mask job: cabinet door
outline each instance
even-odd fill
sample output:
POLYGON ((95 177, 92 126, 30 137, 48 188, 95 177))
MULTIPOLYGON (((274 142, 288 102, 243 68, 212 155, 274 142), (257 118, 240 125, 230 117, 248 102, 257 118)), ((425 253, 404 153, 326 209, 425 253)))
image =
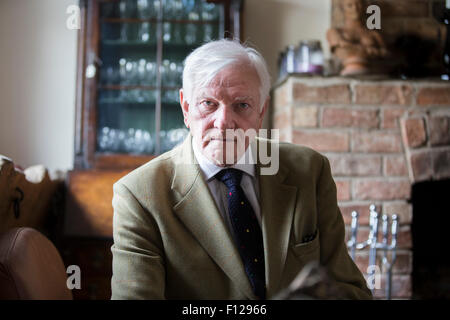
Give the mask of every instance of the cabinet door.
POLYGON ((231 23, 230 14, 232 6, 229 1, 179 0, 128 0, 106 1, 94 0, 85 2, 86 9, 84 13, 85 27, 83 39, 85 48, 84 57, 84 76, 81 80, 83 88, 83 97, 77 111, 76 155, 75 166, 79 168, 128 168, 135 167, 168 150, 181 143, 189 132, 185 127, 179 102, 179 90, 182 84, 183 61, 191 51, 206 41, 223 38, 225 34, 232 35, 226 32, 227 26, 236 25, 236 22, 231 23))

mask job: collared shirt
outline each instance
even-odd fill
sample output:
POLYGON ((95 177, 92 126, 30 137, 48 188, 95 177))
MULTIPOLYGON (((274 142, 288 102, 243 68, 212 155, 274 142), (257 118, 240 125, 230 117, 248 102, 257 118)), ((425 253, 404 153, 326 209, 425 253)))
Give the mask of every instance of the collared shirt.
POLYGON ((230 219, 228 213, 228 204, 227 195, 228 191, 226 185, 214 177, 221 170, 228 168, 234 168, 243 171, 242 179, 240 184, 245 194, 251 205, 261 227, 261 213, 259 201, 259 186, 258 179, 256 175, 256 168, 253 159, 253 155, 252 148, 249 146, 239 161, 233 166, 224 168, 216 165, 204 156, 193 142, 193 151, 201 170, 203 176, 206 182, 218 208, 231 233, 233 233, 230 219), (249 159, 249 161, 244 161, 244 159, 249 159))

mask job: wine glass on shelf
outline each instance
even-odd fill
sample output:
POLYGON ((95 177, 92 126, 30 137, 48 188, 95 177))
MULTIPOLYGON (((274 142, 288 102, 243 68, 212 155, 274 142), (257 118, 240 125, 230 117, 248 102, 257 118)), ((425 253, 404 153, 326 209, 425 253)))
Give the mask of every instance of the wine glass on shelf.
POLYGON ((173 41, 172 39, 173 44, 179 44, 177 45, 183 44, 184 41, 182 40, 184 39, 183 32, 184 29, 182 24, 180 23, 173 23, 172 28, 172 35, 173 41))
POLYGON ((164 43, 170 43, 171 41, 172 35, 171 31, 172 27, 172 23, 168 22, 164 22, 163 25, 163 39, 164 43))
POLYGON ((151 18, 153 9, 153 0, 137 0, 137 14, 138 18, 143 19, 147 19, 151 18))
POLYGON ((150 38, 151 27, 149 22, 145 22, 141 24, 140 25, 138 36, 138 40, 144 42, 149 42, 150 38))
POLYGON ((138 84, 143 85, 147 84, 146 83, 146 59, 142 58, 138 61, 137 72, 138 84))
POLYGON ((119 3, 119 14, 120 18, 131 18, 135 17, 136 11, 136 1, 134 0, 121 0, 119 3))
POLYGON ((201 3, 201 12, 202 20, 207 21, 213 21, 218 19, 219 17, 219 8, 216 4, 212 3, 209 3, 205 1, 201 3))
POLYGON ((146 76, 145 79, 145 84, 149 85, 150 86, 154 86, 156 82, 156 64, 153 62, 148 61, 146 64, 145 69, 146 76))
POLYGON ((128 23, 123 23, 121 26, 120 31, 120 35, 119 40, 122 42, 127 42, 129 38, 129 34, 131 33, 130 28, 130 24, 128 23))

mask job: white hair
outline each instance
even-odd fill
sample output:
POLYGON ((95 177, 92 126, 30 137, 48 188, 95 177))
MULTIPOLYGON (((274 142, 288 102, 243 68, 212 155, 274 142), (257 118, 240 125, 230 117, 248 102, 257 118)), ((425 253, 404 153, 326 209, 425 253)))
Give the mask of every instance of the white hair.
POLYGON ((207 86, 222 69, 229 65, 242 63, 251 65, 256 71, 260 80, 260 110, 261 112, 270 91, 270 77, 265 60, 257 50, 243 45, 237 40, 222 39, 220 40, 212 41, 205 44, 196 49, 186 57, 183 73, 183 92, 185 100, 190 104, 193 98, 194 90, 207 86))

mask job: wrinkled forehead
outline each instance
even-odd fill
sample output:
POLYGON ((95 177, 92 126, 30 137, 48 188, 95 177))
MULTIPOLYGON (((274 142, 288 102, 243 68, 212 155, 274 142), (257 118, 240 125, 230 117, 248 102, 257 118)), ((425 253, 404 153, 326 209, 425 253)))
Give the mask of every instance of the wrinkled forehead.
POLYGON ((261 84, 259 76, 257 72, 254 67, 248 64, 241 64, 234 64, 227 66, 222 69, 209 81, 202 87, 210 88, 221 87, 225 88, 241 86, 249 89, 258 88, 258 90, 261 84))

